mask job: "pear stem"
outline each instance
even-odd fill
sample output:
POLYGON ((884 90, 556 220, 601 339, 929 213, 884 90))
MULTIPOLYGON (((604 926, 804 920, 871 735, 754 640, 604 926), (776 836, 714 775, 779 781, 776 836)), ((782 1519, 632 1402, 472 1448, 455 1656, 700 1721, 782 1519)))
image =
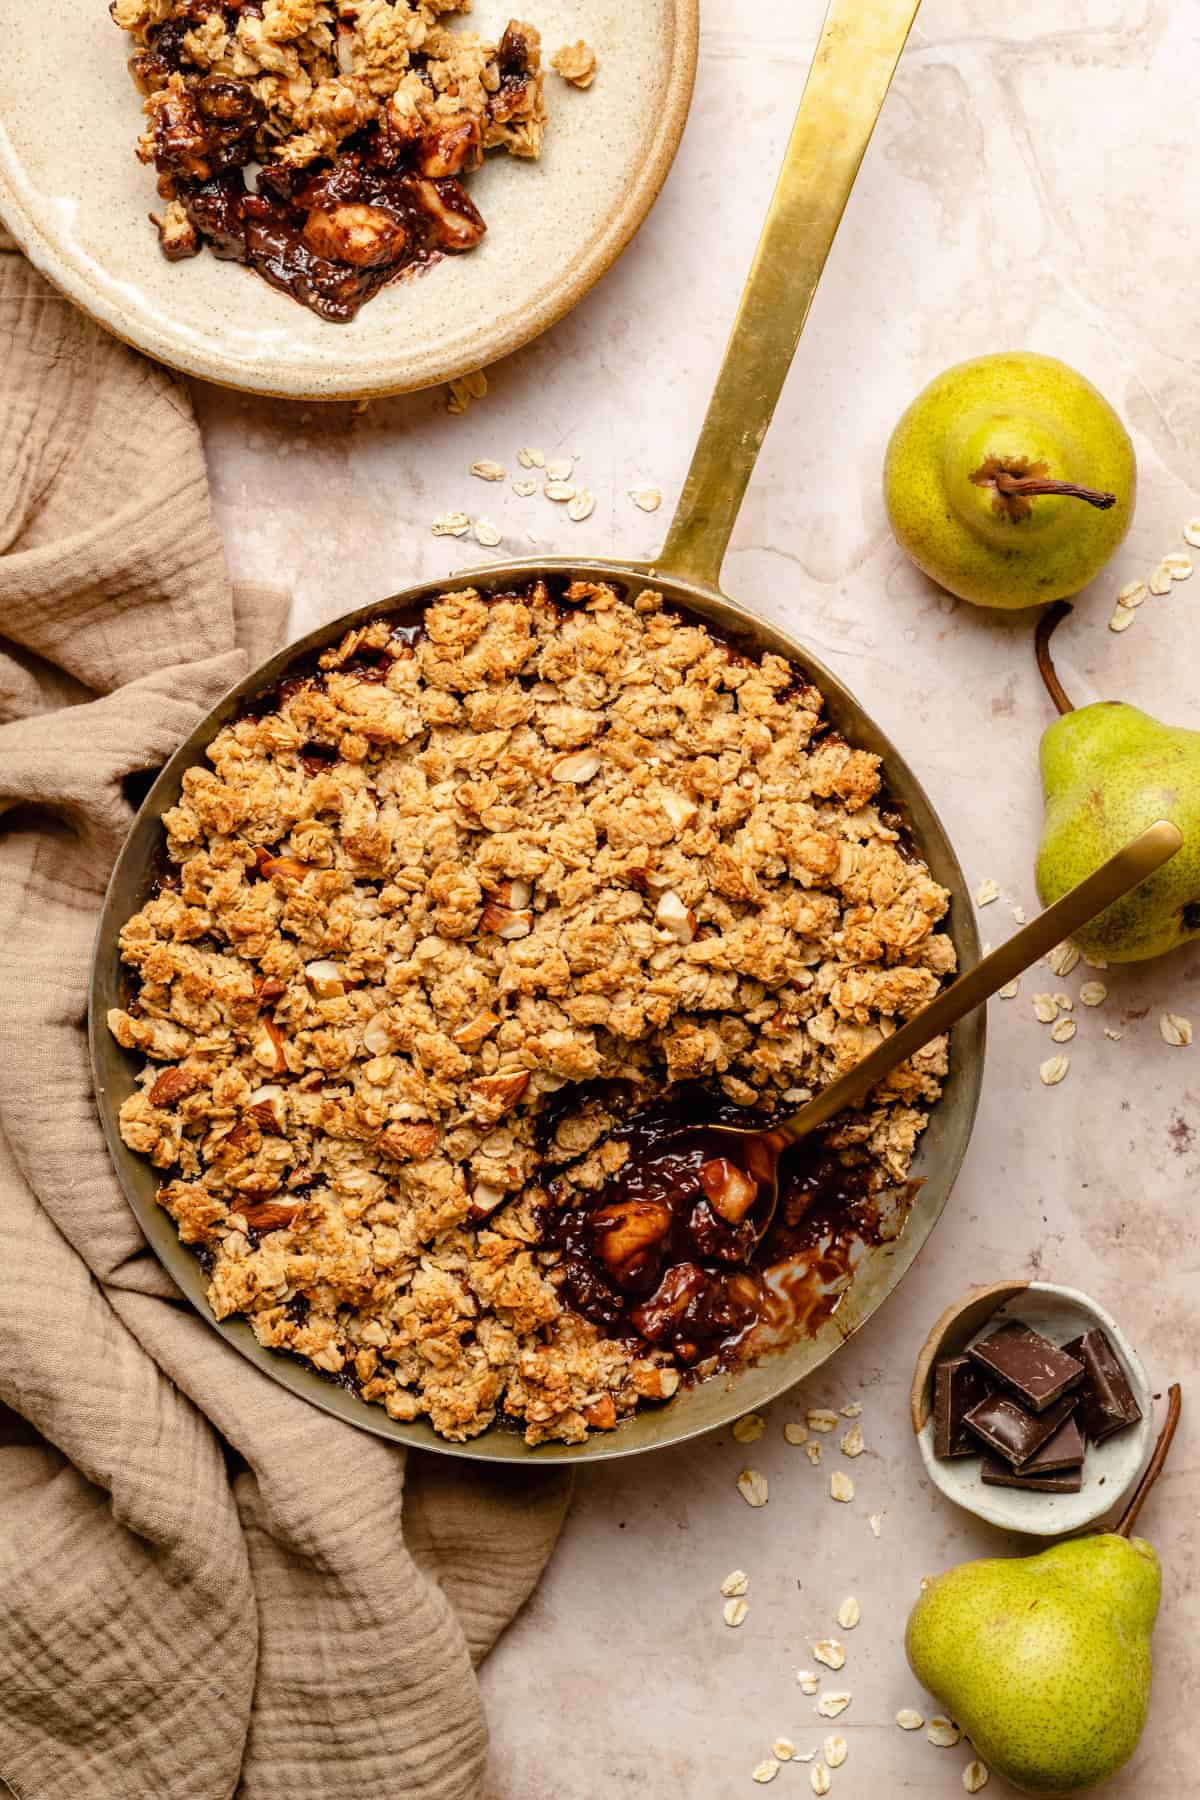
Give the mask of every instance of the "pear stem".
POLYGON ((1167 1414, 1151 1459, 1123 1515, 1115 1527, 1115 1534, 1128 1538, 1150 1491, 1162 1471, 1179 1421, 1181 1410, 1181 1390, 1178 1383, 1172 1383, 1168 1390, 1168 1405, 1167 1414))
POLYGON ((1059 679, 1049 650, 1049 640, 1059 624, 1073 609, 1071 604, 1064 600, 1058 600, 1049 606, 1039 619, 1035 633, 1035 649, 1037 665, 1045 686, 1060 715, 1065 715, 1075 710, 1059 679))
POLYGON ((1018 476, 1002 470, 993 477, 994 487, 1004 496, 1064 495, 1081 499, 1100 510, 1107 510, 1117 503, 1116 493, 1091 489, 1078 484, 1030 475, 1018 476))

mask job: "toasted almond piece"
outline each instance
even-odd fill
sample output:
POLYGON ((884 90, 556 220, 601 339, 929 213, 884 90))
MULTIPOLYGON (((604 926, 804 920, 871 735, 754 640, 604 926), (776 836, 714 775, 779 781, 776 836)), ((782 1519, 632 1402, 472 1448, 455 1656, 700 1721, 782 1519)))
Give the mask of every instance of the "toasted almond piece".
POLYGON ((902 1730, 913 1731, 921 1729, 925 1722, 923 1715, 915 1709, 905 1708, 898 1711, 895 1716, 895 1722, 902 1730))
POLYGON ((1050 993, 1038 993, 1033 996, 1032 1005, 1035 1016, 1040 1023, 1051 1023, 1057 1018, 1059 1009, 1056 1001, 1050 993))
POLYGON ((748 1603, 743 1597, 733 1596, 726 1599, 723 1609, 723 1619, 727 1627, 734 1628, 740 1627, 748 1615, 748 1603))
MULTIPOLYGON (((199 1075, 194 1071, 176 1065, 167 1068, 159 1075, 150 1088, 148 1098, 150 1104, 159 1107, 170 1107, 200 1088, 201 1083, 199 1075)), ((280 1088, 274 1092, 283 1093, 280 1088)))
POLYGON ((807 1441, 808 1435, 806 1427, 795 1421, 788 1421, 783 1428, 783 1434, 787 1442, 794 1446, 801 1446, 807 1441))
POLYGON ((750 1413, 739 1418, 733 1425, 732 1434, 735 1440, 742 1444, 752 1443, 762 1436, 765 1429, 765 1421, 760 1414, 750 1413))
POLYGON ((845 1664, 845 1653, 843 1645, 837 1640, 824 1639, 814 1641, 811 1645, 812 1654, 816 1660, 834 1671, 840 1670, 845 1664))
POLYGON ((682 831, 694 823, 699 813, 698 803, 689 796, 683 795, 669 789, 664 789, 660 797, 662 807, 676 830, 682 831))
POLYGON ((550 769, 551 777, 557 781, 582 784, 591 780, 600 770, 602 759, 598 750, 589 748, 574 752, 557 759, 550 769))
POLYGON ((986 1764, 978 1759, 974 1759, 964 1768, 962 1776, 962 1784, 965 1790, 970 1794, 978 1793, 986 1786, 989 1779, 989 1770, 986 1764))
POLYGON ((527 1070, 512 1070, 479 1078, 472 1082, 470 1091, 472 1096, 472 1115, 478 1122, 494 1123, 515 1105, 529 1083, 531 1073, 527 1070))
POLYGON ((1079 991, 1079 999, 1084 1006, 1093 1007, 1101 1005, 1107 997, 1108 991, 1104 983, 1097 981, 1087 981, 1082 984, 1079 991))
POLYGON ((477 1183, 472 1191, 470 1215, 473 1221, 483 1220, 495 1211, 505 1199, 505 1190, 483 1181, 477 1183))
POLYGON ((275 1021, 265 1015, 260 1021, 259 1029, 252 1044, 252 1054, 256 1062, 271 1073, 282 1074, 287 1072, 283 1035, 275 1021))
POLYGON ((942 1716, 935 1716, 929 1720, 927 1735, 928 1741, 938 1747, 953 1747, 961 1741, 962 1730, 950 1720, 942 1716))
POLYGON ((825 1408, 811 1408, 806 1411, 806 1423, 810 1430, 825 1433, 833 1431, 838 1423, 838 1414, 832 1410, 825 1408))
POLYGON ((1052 1041, 1059 1044, 1068 1042, 1076 1035, 1077 1027, 1075 1020, 1060 1017, 1052 1026, 1049 1034, 1052 1041))
POLYGON ((849 1692, 824 1693, 818 1701, 816 1710, 821 1717, 832 1719, 838 1717, 849 1705, 851 1701, 851 1696, 849 1692))
POLYGON ((824 1796, 829 1794, 832 1783, 832 1778, 828 1769, 823 1763, 817 1762, 813 1766, 810 1772, 810 1784, 814 1793, 818 1796, 824 1796))
POLYGON ((328 960, 316 960, 305 965, 305 974, 308 984, 318 998, 331 998, 343 995, 345 990, 341 974, 336 964, 328 960))
POLYGON ((819 1675, 814 1671, 806 1670, 797 1670, 797 1680, 802 1692, 808 1695, 816 1694, 818 1690, 820 1679, 819 1675))
POLYGON ((766 1476, 756 1469, 743 1469, 736 1478, 736 1485, 739 1492, 748 1505, 757 1508, 767 1504, 769 1496, 769 1484, 766 1476))
POLYGON ((256 1089, 250 1094, 246 1109, 247 1113, 259 1126, 261 1130, 280 1136, 284 1135, 286 1120, 286 1103, 284 1089, 276 1084, 267 1084, 256 1089))
POLYGON ((831 1769, 836 1769, 845 1763, 848 1753, 848 1744, 846 1739, 838 1733, 824 1739, 823 1752, 826 1765, 831 1769))
POLYGON ((484 481, 495 483, 505 479, 507 471, 503 464, 489 459, 484 459, 471 464, 470 474, 484 481))
MULTIPOLYGON (((1108 621, 1108 628, 1112 633, 1120 634, 1127 630, 1135 623, 1137 615, 1135 611, 1127 607, 1118 605, 1111 615, 1108 621)), ((1152 591, 1158 591, 1153 589, 1153 578, 1152 577, 1152 591)), ((1166 578, 1169 588, 1169 577, 1166 578)))
POLYGON ((765 1784, 774 1780, 779 1771, 780 1764, 775 1758, 767 1758, 758 1764, 752 1771, 752 1780, 760 1784, 765 1784))
POLYGON ((781 1763, 793 1760, 796 1753, 796 1746, 790 1739, 781 1736, 776 1738, 772 1743, 771 1748, 772 1755, 778 1759, 781 1763))
POLYGON ((1149 592, 1156 596, 1163 596, 1170 592, 1172 582, 1171 571, 1160 563, 1151 574, 1148 581, 1149 592))
POLYGON ((1042 1062, 1039 1067, 1039 1076, 1043 1085, 1050 1086, 1056 1085, 1063 1081, 1069 1070, 1070 1058, 1064 1054, 1059 1054, 1042 1062))
POLYGON ((1189 1047, 1193 1041, 1193 1028, 1191 1022, 1186 1016, 1168 1011, 1162 1014, 1159 1021, 1160 1035, 1165 1043, 1173 1047, 1189 1047))
POLYGON ((472 1053, 480 1048, 500 1022, 498 1014, 486 1010, 474 1018, 455 1028, 450 1034, 452 1039, 459 1048, 472 1053))
POLYGON ((467 514, 460 511, 451 511, 441 515, 433 521, 431 528, 433 535, 441 537, 449 536, 461 538, 469 532, 471 521, 467 514))
POLYGON ((514 908, 495 901, 488 900, 480 913, 479 930, 485 933, 492 932, 503 939, 510 940, 526 936, 532 930, 533 914, 528 908, 514 908))
POLYGON ((629 496, 637 507, 644 512, 651 513, 658 509, 662 501, 662 492, 656 487, 650 486, 644 488, 629 490, 629 496))
POLYGON ((727 1574, 721 1583, 720 1588, 721 1594, 727 1598, 740 1597, 747 1593, 749 1585, 749 1577, 744 1570, 736 1569, 727 1574))
POLYGON ((242 1215, 250 1229, 260 1234, 265 1234, 290 1226, 299 1208, 297 1203, 267 1201, 256 1203, 239 1202, 230 1212, 242 1215))
POLYGON ((1068 941, 1064 941, 1049 952, 1046 960, 1052 972, 1060 978, 1064 978, 1071 973, 1080 960, 1080 953, 1077 947, 1068 941))
POLYGON ((552 501, 558 503, 569 502, 575 498, 578 489, 572 484, 563 480, 554 480, 546 482, 543 488, 544 495, 552 501))
POLYGON ((853 1500, 855 1493, 854 1485, 850 1477, 843 1471, 835 1470, 830 1477, 830 1494, 832 1499, 841 1503, 848 1503, 853 1500))
POLYGON ((375 1143, 384 1154, 396 1160, 422 1161, 433 1155, 440 1141, 441 1133, 438 1127, 429 1121, 392 1121, 379 1135, 375 1143))
POLYGON ((363 1028, 362 1039, 363 1047, 373 1055, 381 1055, 391 1048, 390 1015, 382 1010, 372 1015, 363 1028))
POLYGON ((580 488, 568 504, 567 509, 568 517, 574 522, 581 522, 587 519, 594 511, 596 502, 594 494, 586 488, 580 488))
POLYGON ((856 1458, 862 1454, 865 1447, 861 1427, 856 1421, 843 1436, 840 1443, 840 1447, 842 1454, 849 1458, 856 1458))
POLYGON ((655 910, 655 922, 677 942, 683 944, 690 943, 696 931, 696 916, 684 905, 673 889, 667 889, 660 897, 655 910))
POLYGON ((848 1595, 839 1606, 837 1614, 837 1623, 844 1631, 856 1628, 861 1619, 861 1607, 856 1597, 848 1595))
POLYGON ((517 462, 524 468, 543 468, 545 464, 545 454, 540 448, 532 447, 523 447, 517 451, 517 462))

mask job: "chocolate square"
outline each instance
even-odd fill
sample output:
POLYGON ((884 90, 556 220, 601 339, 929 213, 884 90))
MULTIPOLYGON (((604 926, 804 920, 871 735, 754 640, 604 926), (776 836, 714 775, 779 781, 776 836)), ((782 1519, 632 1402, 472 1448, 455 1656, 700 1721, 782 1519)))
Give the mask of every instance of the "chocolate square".
POLYGON ((933 1446, 935 1455, 945 1458, 978 1454, 978 1445, 963 1423, 964 1414, 987 1396, 991 1389, 981 1369, 966 1355, 940 1360, 935 1367, 934 1428, 933 1446))
POLYGON ((1093 1327, 1064 1347, 1064 1351, 1081 1362, 1085 1370, 1079 1396, 1084 1421, 1090 1441, 1098 1444, 1116 1432, 1140 1420, 1142 1413, 1121 1363, 1105 1333, 1099 1327, 1093 1327))
POLYGON ((1001 1460, 991 1455, 985 1455, 981 1467, 981 1478, 984 1484, 1025 1489, 1046 1493, 1078 1493, 1082 1486, 1082 1469, 1078 1467, 1035 1474, 1027 1470, 1014 1470, 1001 1460))
POLYGON ((1083 1381, 1084 1364, 1026 1325, 1014 1320, 1007 1323, 983 1341, 971 1347, 968 1354, 997 1381, 1012 1392, 1034 1413, 1040 1413, 1083 1381))
POLYGON ((1055 1472, 1083 1465, 1085 1451, 1085 1438, 1078 1422, 1077 1413, 1073 1411, 1048 1441, 1020 1467, 1021 1474, 1032 1475, 1055 1472))
POLYGON ((995 1392, 965 1414, 964 1422, 975 1436, 1015 1467, 1028 1462, 1055 1434, 1074 1409, 1074 1397, 1066 1395, 1040 1414, 1029 1414, 1008 1395, 995 1392))

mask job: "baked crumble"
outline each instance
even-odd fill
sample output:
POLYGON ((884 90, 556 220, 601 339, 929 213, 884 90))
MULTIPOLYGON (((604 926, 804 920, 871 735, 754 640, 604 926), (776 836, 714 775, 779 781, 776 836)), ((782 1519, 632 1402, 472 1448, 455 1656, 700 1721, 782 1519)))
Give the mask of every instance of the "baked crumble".
POLYGON ((222 730, 164 818, 167 874, 120 936, 132 998, 108 1020, 119 1043, 149 1059, 120 1116, 123 1140, 165 1174, 158 1198, 205 1263, 215 1316, 245 1315, 261 1342, 307 1360, 401 1421, 426 1416, 441 1435, 463 1441, 503 1418, 523 1427, 527 1442, 576 1441, 677 1390, 682 1371, 709 1372, 748 1326, 773 1317, 752 1295, 782 1298, 825 1265, 843 1206, 876 1225, 905 1174, 947 1064, 943 1039, 894 1072, 863 1111, 838 1120, 781 1203, 780 1233, 824 1212, 821 1234, 775 1239, 776 1266, 749 1268, 716 1233, 671 1246, 631 1245, 592 1229, 629 1159, 640 1110, 700 1089, 707 1108, 780 1114, 853 1065, 897 1022, 927 1003, 955 962, 952 940, 936 927, 949 901, 888 813, 876 756, 851 747, 822 720, 822 698, 800 670, 772 653, 750 658, 649 590, 628 598, 609 585, 577 582, 555 596, 540 582, 490 599, 469 588, 440 596, 413 627, 385 617, 360 628, 222 730))
POLYGON ((545 120, 539 33, 529 24, 511 20, 497 45, 443 23, 450 14, 469 10, 469 0, 111 0, 110 12, 138 47, 129 64, 148 122, 137 147, 140 160, 156 167, 163 211, 151 215, 168 259, 190 258, 207 243, 216 256, 244 263, 329 321, 348 321, 381 285, 405 271, 478 245, 486 227, 462 182, 494 147, 525 159, 539 156, 545 120))

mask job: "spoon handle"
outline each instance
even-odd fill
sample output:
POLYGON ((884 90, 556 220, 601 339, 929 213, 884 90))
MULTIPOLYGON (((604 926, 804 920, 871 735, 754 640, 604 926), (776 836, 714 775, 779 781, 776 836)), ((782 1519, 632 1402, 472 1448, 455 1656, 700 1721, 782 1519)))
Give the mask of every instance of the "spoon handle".
POLYGON ((886 1075, 932 1041, 1118 899, 1137 886, 1178 852, 1184 838, 1172 822, 1160 819, 949 986, 855 1066, 767 1135, 777 1151, 799 1141, 843 1110, 861 1103, 886 1075))

